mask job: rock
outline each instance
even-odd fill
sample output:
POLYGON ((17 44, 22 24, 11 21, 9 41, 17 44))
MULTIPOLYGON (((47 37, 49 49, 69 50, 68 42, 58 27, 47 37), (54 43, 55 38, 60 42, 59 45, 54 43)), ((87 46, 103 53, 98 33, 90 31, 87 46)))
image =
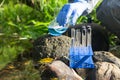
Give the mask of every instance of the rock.
POLYGON ((93 53, 95 54, 94 55, 93 58, 95 62, 109 62, 114 64, 120 68, 120 59, 113 55, 112 53, 104 51, 97 51, 93 53))
POLYGON ((87 75, 85 80, 120 80, 120 70, 115 64, 107 62, 97 62, 95 63, 96 67, 97 68, 93 69, 86 70, 87 75))
POLYGON ((70 37, 62 35, 63 36, 54 36, 47 35, 40 37, 34 41, 33 46, 33 50, 32 55, 34 59, 38 59, 47 57, 51 57, 56 58, 54 57, 68 56, 70 46, 71 42, 71 41, 70 37))
POLYGON ((97 65, 96 70, 96 80, 120 80, 120 69, 115 65, 111 63, 105 62, 97 62, 96 65, 97 65))
MULTIPOLYGON (((74 70, 70 68, 64 63, 62 61, 56 60, 57 61, 53 61, 50 65, 49 63, 48 68, 51 70, 49 71, 55 72, 55 73, 57 76, 59 80, 83 80, 74 70)), ((47 76, 46 75, 46 77, 47 77, 47 76)))

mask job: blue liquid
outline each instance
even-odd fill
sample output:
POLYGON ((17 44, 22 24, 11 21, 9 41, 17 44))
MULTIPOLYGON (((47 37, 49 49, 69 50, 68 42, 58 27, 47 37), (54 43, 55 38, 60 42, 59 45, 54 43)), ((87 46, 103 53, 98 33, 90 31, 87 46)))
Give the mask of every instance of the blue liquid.
POLYGON ((49 34, 55 36, 59 36, 63 34, 67 29, 67 27, 55 28, 53 28, 49 27, 48 30, 49 30, 49 34))

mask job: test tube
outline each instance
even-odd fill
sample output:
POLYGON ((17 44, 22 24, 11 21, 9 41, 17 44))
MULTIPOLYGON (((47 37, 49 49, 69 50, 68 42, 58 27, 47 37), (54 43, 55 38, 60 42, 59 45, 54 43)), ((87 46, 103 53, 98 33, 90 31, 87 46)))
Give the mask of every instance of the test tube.
POLYGON ((85 48, 86 44, 86 36, 87 38, 86 33, 86 26, 82 26, 82 46, 84 46, 85 48))
POLYGON ((71 30, 71 46, 75 46, 75 29, 73 27, 71 30))
POLYGON ((80 29, 77 29, 76 32, 76 44, 78 47, 81 46, 81 34, 80 29))
POLYGON ((92 35, 91 37, 92 33, 92 30, 90 25, 87 25, 87 46, 91 45, 91 39, 92 35))

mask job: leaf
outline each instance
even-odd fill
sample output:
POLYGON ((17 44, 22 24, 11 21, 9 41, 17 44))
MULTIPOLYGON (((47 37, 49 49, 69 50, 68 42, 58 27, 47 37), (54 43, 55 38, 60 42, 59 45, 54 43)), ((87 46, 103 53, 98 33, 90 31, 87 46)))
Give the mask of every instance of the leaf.
POLYGON ((11 65, 8 66, 8 69, 15 69, 15 66, 11 64, 11 65))
POLYGON ((43 64, 50 63, 55 59, 52 58, 44 58, 39 61, 38 62, 43 64))
POLYGON ((49 80, 60 80, 57 78, 52 78, 49 80))
POLYGON ((13 26, 18 26, 15 24, 11 21, 10 22, 9 20, 8 25, 13 26))

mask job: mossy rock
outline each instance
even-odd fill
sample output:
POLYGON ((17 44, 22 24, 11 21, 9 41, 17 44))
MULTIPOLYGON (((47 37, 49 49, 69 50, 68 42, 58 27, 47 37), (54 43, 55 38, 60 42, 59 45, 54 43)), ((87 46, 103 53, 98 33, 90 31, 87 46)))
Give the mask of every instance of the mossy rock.
POLYGON ((36 60, 42 58, 50 57, 55 58, 57 57, 68 56, 70 46, 71 40, 71 38, 67 36, 61 35, 63 36, 55 36, 45 35, 40 37, 34 41, 33 46, 32 57, 36 60))

